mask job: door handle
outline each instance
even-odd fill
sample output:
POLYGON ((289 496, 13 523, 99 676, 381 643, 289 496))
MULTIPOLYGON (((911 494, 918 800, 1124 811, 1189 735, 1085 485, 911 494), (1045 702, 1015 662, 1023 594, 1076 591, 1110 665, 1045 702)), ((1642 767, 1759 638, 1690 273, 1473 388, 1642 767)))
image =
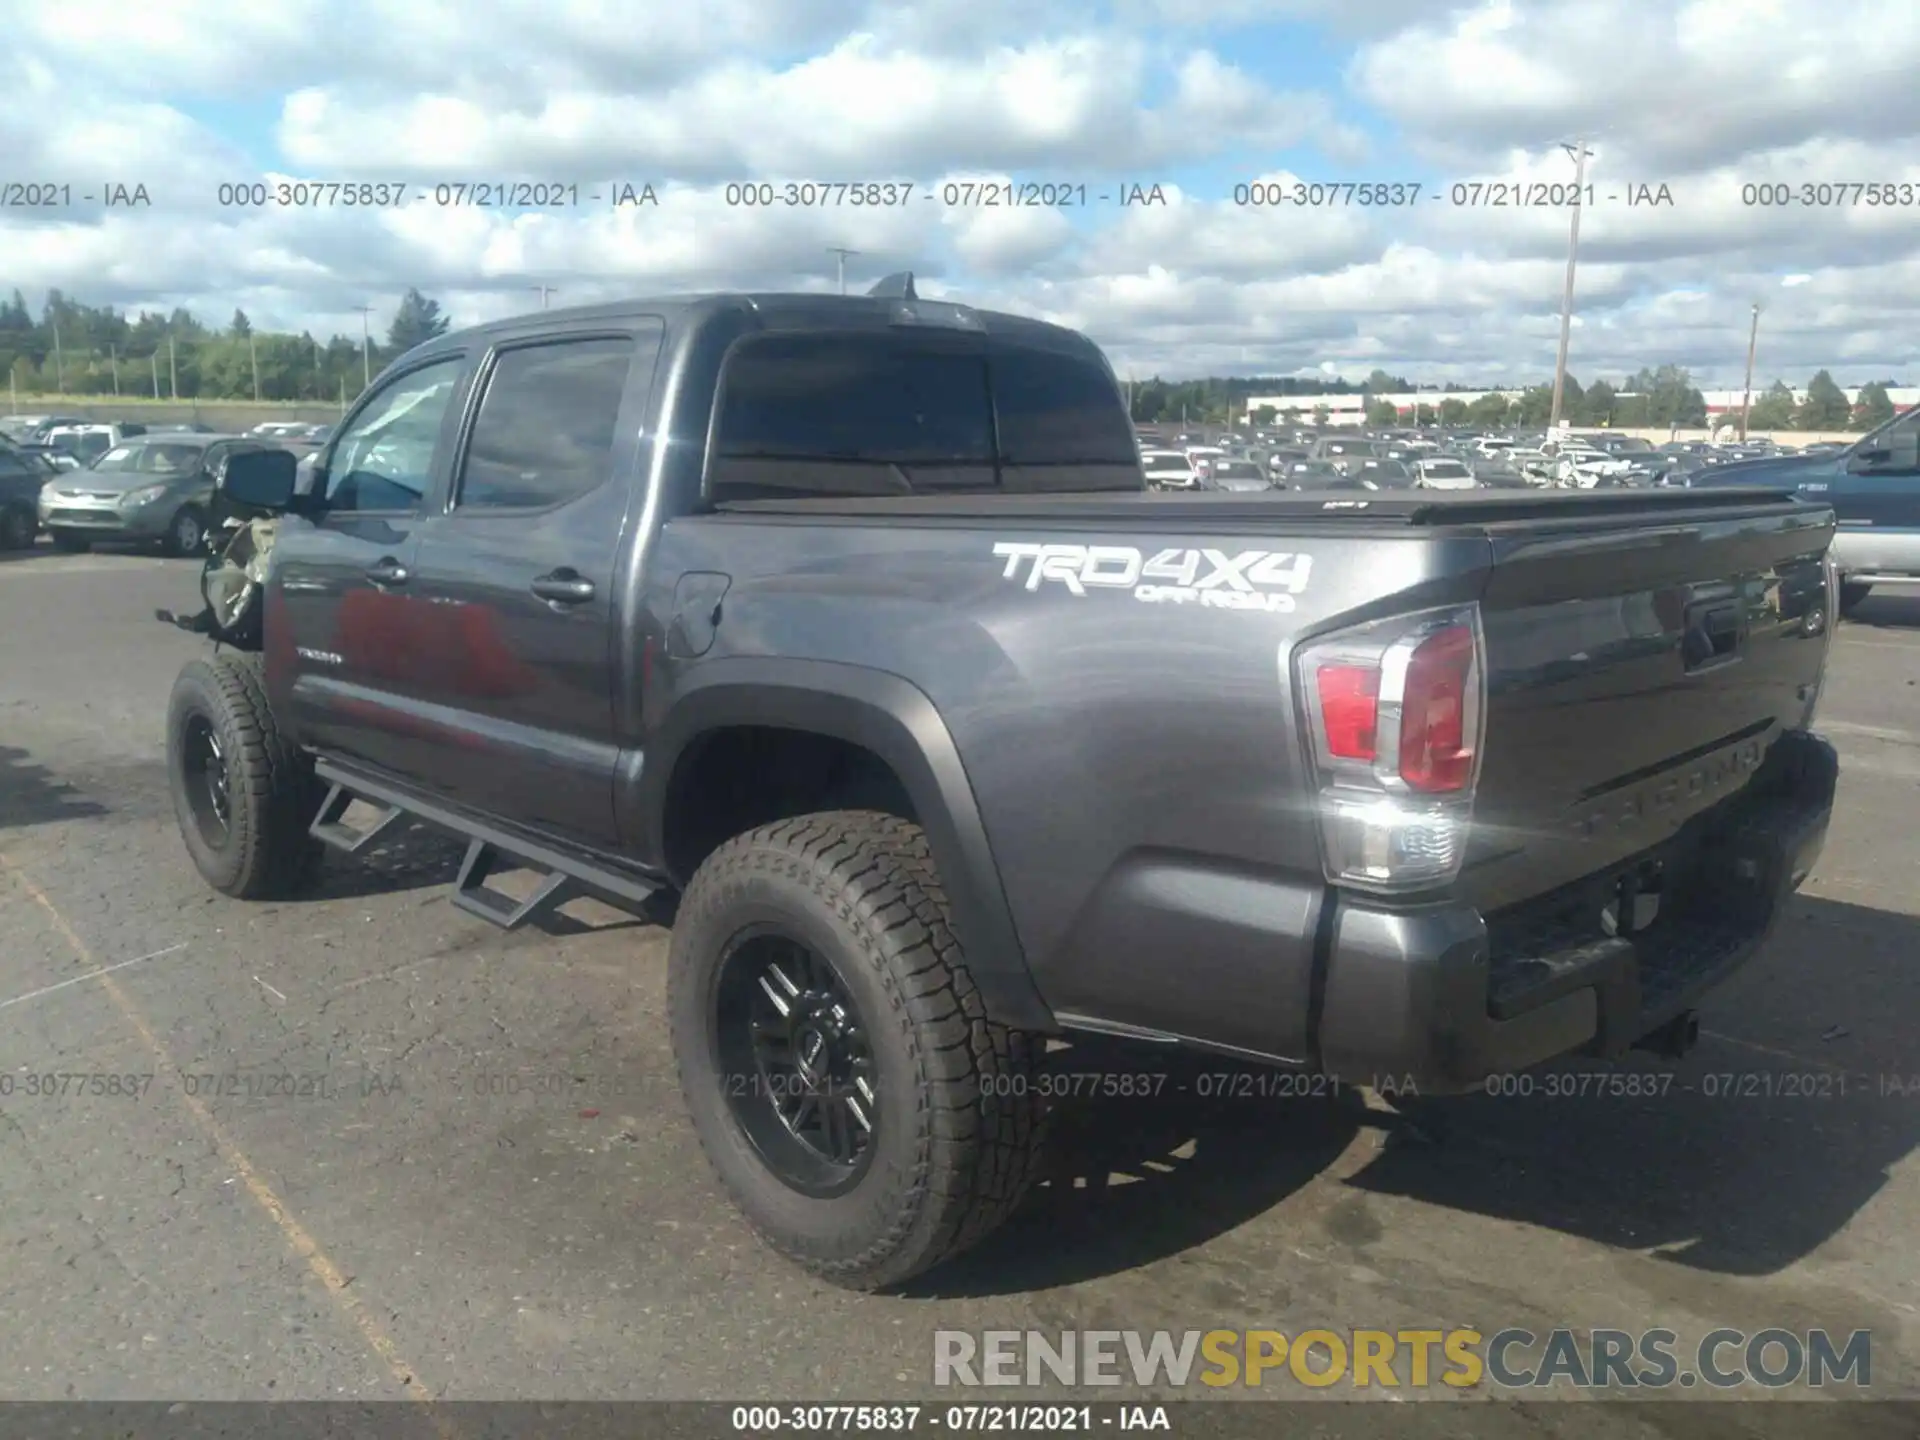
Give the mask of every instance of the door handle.
POLYGON ((391 557, 384 557, 365 572, 366 579, 376 586, 384 587, 405 585, 411 578, 409 570, 391 557))
POLYGON ((537 597, 554 604, 570 605, 588 602, 595 596, 595 587, 592 582, 570 569, 564 567, 534 579, 530 584, 530 590, 537 597))

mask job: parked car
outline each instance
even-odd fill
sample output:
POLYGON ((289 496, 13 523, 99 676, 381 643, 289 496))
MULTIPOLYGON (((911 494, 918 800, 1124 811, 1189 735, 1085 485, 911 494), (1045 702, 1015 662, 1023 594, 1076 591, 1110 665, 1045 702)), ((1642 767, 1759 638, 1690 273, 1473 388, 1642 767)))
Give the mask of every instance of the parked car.
POLYGON ((0 550, 20 550, 34 546, 38 531, 38 498, 42 487, 59 472, 45 459, 10 443, 0 444, 0 550))
POLYGON ((1820 583, 1832 512, 1767 494, 1161 496, 1148 493, 1117 382, 1090 341, 1039 321, 914 299, 904 276, 863 297, 705 295, 529 315, 427 341, 368 386, 321 459, 318 493, 295 507, 291 455, 257 451, 229 462, 226 497, 278 515, 256 641, 188 661, 168 700, 167 773, 184 847, 212 889, 263 900, 310 886, 322 847, 358 851, 376 830, 411 815, 469 838, 454 904, 511 928, 585 893, 645 914, 676 896, 664 1008, 692 1128, 726 1192, 766 1242, 824 1281, 863 1290, 901 1285, 991 1233, 1043 1171, 1052 1040, 1114 1033, 1422 1095, 1467 1091, 1566 1054, 1683 1053, 1699 1034, 1698 1004, 1757 951, 1819 854, 1834 801, 1836 752, 1810 732, 1829 639, 1786 621, 1756 572, 1820 583), (528 899, 488 885, 503 863, 546 874, 528 899), (346 822, 356 799, 377 807, 374 832, 346 822), (1636 643, 1610 643, 1630 612, 1636 643))
POLYGON ((1456 459, 1435 457, 1419 460, 1414 467, 1414 480, 1417 487, 1428 489, 1474 489, 1478 483, 1474 472, 1463 462, 1456 459))
POLYGON ((1702 490, 1733 486, 1761 486, 1788 490, 1804 500, 1834 509, 1839 526, 1831 551, 1838 586, 1836 605, 1839 615, 1852 615, 1879 582, 1920 579, 1920 406, 1886 423, 1841 452, 1778 457, 1712 466, 1691 476, 1691 489, 1702 490))
POLYGON ((63 474, 42 488, 38 507, 40 522, 61 550, 84 551, 97 541, 157 541, 172 555, 200 552, 206 533, 216 470, 231 454, 261 448, 262 443, 237 437, 169 434, 135 438, 110 450, 88 468, 63 474))
POLYGON ((1157 490, 1194 491, 1200 489, 1200 477, 1193 463, 1184 452, 1169 450, 1150 450, 1143 453, 1141 459, 1142 468, 1150 487, 1157 490))
POLYGON ((1265 467, 1255 461, 1241 459, 1227 459, 1214 462, 1205 479, 1205 488, 1215 491, 1243 493, 1272 490, 1273 484, 1265 467))
POLYGON ((1348 480, 1347 472, 1338 462, 1323 459, 1292 462, 1284 466, 1278 479, 1289 488, 1296 490, 1306 490, 1323 488, 1348 480))

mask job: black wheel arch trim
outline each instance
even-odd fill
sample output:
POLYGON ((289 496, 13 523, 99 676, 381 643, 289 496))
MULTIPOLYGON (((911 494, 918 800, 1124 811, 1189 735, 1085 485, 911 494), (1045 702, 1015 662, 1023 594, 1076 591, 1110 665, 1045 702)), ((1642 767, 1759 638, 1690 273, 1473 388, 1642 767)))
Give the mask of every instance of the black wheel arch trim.
POLYGON ((995 1022, 1021 1030, 1054 1033, 1060 1029, 1032 977, 994 858, 978 802, 952 734, 931 699, 911 682, 887 672, 837 662, 775 658, 732 657, 701 662, 688 674, 647 745, 637 795, 643 852, 664 862, 668 794, 677 765, 703 734, 722 728, 753 725, 815 733, 862 746, 889 765, 902 782, 921 824, 952 909, 952 922, 989 1015, 995 1022))

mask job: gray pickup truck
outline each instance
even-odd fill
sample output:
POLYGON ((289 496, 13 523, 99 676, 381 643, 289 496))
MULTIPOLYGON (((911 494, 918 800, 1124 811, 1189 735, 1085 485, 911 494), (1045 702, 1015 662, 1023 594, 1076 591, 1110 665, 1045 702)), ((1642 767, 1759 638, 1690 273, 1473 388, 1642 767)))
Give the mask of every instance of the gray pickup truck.
POLYGON ((204 879, 228 896, 265 898, 306 884, 324 847, 350 851, 409 816, 468 841, 453 903, 509 927, 583 894, 646 914, 675 899, 669 985, 673 1044, 693 1125, 737 1206, 769 1244, 823 1278, 858 1289, 898 1284, 980 1239, 1017 1204, 1043 1150, 1047 1040, 1085 1031, 1439 1093, 1569 1054, 1685 1049, 1702 995, 1752 955, 1822 847, 1838 773, 1834 750, 1811 732, 1832 615, 1831 511, 1770 492, 1161 495, 1148 491, 1113 372, 1090 341, 1050 324, 919 299, 903 276, 865 296, 719 295, 546 312, 441 337, 408 354, 366 390, 296 490, 290 454, 234 456, 223 501, 264 521, 243 563, 209 562, 215 653, 187 664, 172 695, 166 744, 181 833, 204 879), (520 900, 488 882, 506 864, 545 877, 520 900), (378 807, 372 828, 344 823, 354 799, 378 807))

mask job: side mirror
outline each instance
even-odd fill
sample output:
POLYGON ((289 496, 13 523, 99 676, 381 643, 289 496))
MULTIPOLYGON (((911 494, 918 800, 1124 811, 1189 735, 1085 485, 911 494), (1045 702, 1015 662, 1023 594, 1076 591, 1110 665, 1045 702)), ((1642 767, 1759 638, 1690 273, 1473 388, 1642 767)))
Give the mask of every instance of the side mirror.
POLYGON ((293 498, 297 461, 293 453, 283 450, 242 451, 227 458, 220 490, 227 503, 269 511, 284 511, 293 498))

